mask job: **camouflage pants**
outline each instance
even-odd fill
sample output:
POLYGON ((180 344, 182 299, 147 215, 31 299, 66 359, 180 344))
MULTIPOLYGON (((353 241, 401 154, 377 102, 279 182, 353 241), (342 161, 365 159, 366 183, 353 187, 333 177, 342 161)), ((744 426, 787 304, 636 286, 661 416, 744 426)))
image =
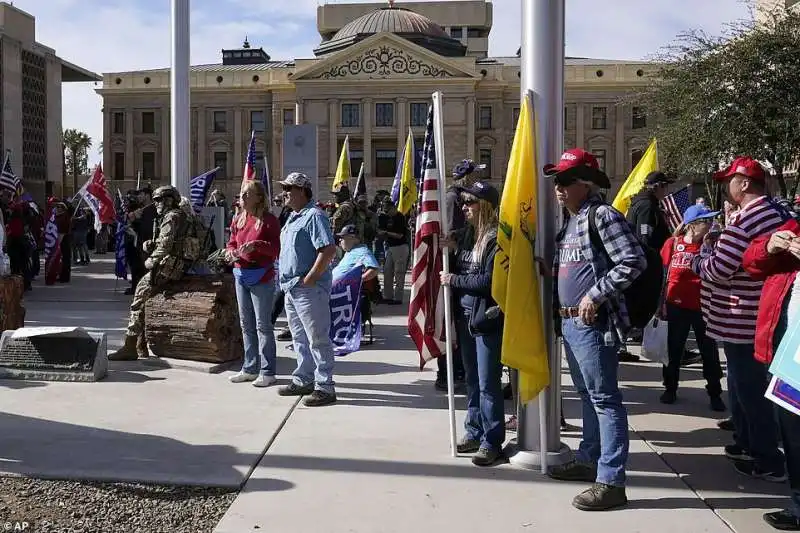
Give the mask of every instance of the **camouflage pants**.
POLYGON ((147 300, 159 289, 163 282, 159 282, 154 279, 152 271, 145 274, 136 285, 130 309, 130 315, 126 333, 127 336, 138 336, 144 334, 145 305, 147 300))

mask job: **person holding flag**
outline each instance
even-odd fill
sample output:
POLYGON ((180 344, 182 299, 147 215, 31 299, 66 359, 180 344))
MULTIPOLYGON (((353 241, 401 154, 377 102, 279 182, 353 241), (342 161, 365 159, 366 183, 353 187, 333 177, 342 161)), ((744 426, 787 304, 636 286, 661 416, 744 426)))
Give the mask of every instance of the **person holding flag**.
POLYGON ((553 178, 556 198, 567 214, 557 238, 553 272, 555 279, 553 301, 557 332, 563 338, 570 374, 583 406, 583 437, 573 462, 553 467, 548 474, 555 479, 593 483, 592 487, 575 497, 572 506, 585 511, 608 510, 628 503, 625 488, 629 443, 627 414, 618 384, 618 348, 630 328, 630 321, 622 292, 647 268, 646 255, 628 223, 619 211, 604 203, 599 194, 601 189, 610 188, 610 182, 593 155, 581 149, 573 149, 564 153, 557 165, 546 165, 542 171, 553 178))

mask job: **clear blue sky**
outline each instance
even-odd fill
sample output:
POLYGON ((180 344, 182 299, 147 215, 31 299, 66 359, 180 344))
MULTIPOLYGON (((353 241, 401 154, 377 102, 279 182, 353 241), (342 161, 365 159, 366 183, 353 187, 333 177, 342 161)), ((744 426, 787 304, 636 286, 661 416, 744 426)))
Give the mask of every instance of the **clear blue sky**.
MULTIPOLYGON (((37 20, 37 40, 55 49, 61 57, 98 73, 170 66, 169 0, 13 0, 16 6, 34 15, 37 20)), ((727 22, 749 17, 748 4, 735 0, 567 0, 567 55, 614 59, 645 59, 682 31, 690 28, 700 28, 712 34, 720 33, 727 22)), ((315 19, 318 0, 192 0, 192 63, 211 63, 220 61, 220 49, 240 46, 246 34, 254 47, 263 47, 275 60, 312 56, 312 50, 319 42, 315 19)), ((63 127, 84 130, 98 143, 102 140, 101 99, 94 93, 92 84, 66 84, 63 96, 63 127)), ((490 44, 490 55, 514 55, 519 45, 519 0, 494 0, 494 22, 490 44)), ((90 157, 93 163, 100 158, 94 150, 90 157)))

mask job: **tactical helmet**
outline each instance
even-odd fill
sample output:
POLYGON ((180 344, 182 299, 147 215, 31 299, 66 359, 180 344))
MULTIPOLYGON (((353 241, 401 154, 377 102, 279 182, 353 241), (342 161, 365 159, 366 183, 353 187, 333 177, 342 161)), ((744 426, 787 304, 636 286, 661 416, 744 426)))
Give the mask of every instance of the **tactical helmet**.
POLYGON ((172 198, 175 207, 179 206, 181 200, 181 196, 177 189, 170 185, 166 185, 160 187, 155 190, 152 196, 153 200, 156 201, 161 198, 168 197, 172 198))

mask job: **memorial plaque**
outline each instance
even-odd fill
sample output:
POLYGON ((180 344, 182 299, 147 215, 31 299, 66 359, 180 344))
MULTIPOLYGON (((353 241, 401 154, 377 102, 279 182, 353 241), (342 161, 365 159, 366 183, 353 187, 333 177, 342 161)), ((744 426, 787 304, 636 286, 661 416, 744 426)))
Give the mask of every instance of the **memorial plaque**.
POLYGON ((17 330, 4 331, 0 340, 0 379, 22 379, 42 381, 97 381, 106 376, 108 366, 106 333, 88 332, 82 328, 21 328, 17 330))
POLYGON ((312 124, 303 124, 301 125, 284 125, 283 146, 282 179, 292 172, 301 172, 305 174, 312 180, 314 197, 320 199, 318 157, 317 126, 312 124))

